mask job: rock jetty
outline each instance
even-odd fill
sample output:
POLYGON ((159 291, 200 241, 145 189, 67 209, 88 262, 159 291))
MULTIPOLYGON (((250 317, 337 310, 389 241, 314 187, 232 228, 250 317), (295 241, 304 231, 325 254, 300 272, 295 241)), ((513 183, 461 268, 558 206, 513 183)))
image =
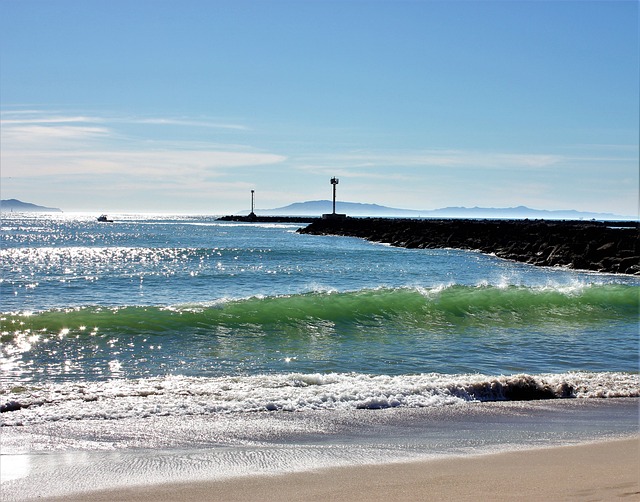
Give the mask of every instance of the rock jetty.
POLYGON ((350 236, 407 248, 450 248, 481 251, 503 258, 540 266, 555 266, 611 273, 640 275, 640 235, 638 222, 561 221, 553 220, 491 220, 360 218, 349 217, 342 219, 325 219, 316 221, 298 231, 305 234, 350 236))
POLYGON ((216 219, 219 221, 237 222, 260 223, 294 223, 307 224, 319 220, 319 217, 282 216, 258 216, 254 215, 235 215, 223 216, 216 219))

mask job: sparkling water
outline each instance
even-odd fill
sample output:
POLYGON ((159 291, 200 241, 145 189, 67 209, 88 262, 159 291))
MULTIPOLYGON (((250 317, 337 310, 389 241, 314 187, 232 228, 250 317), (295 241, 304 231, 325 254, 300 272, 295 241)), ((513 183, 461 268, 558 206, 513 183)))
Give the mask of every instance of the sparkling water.
MULTIPOLYGON (((2 215, 0 405, 4 454, 30 459, 31 467, 4 486, 23 494, 29 476, 49 472, 40 457, 21 457, 18 453, 69 451, 121 451, 115 462, 124 462, 135 448, 161 448, 214 458, 232 474, 249 472, 257 450, 271 469, 340 464, 465 450, 589 439, 637 431, 638 361, 639 278, 528 266, 472 251, 400 249, 353 238, 297 234, 298 224, 223 223, 210 216, 115 215, 113 223, 99 223, 93 215, 2 215), (539 408, 547 398, 571 398, 572 405, 539 408), (625 417, 611 423, 593 416, 625 417), (491 407, 475 408, 470 403, 489 403, 491 407), (589 420, 582 411, 589 405, 589 420)), ((74 457, 78 470, 68 476, 53 468, 48 479, 84 480, 83 462, 74 457)), ((160 468, 139 470, 139 479, 162 478, 168 473, 160 468)), ((95 457, 91 468, 104 471, 104 457, 95 457)), ((178 468, 180 480, 204 475, 199 470, 185 474, 178 468)))

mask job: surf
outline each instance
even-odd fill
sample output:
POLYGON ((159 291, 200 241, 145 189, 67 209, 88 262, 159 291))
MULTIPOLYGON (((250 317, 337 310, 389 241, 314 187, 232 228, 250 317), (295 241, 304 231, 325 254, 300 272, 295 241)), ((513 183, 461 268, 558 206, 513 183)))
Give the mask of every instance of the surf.
POLYGON ((94 331, 144 335, 151 334, 201 332, 218 328, 239 329, 262 329, 267 332, 281 328, 297 328, 301 334, 310 325, 328 323, 338 328, 365 329, 373 327, 391 326, 395 329, 430 329, 558 324, 598 324, 612 320, 631 321, 638 316, 640 301, 639 287, 617 284, 563 287, 494 286, 490 285, 472 286, 455 285, 430 288, 381 288, 342 292, 313 291, 299 294, 218 300, 208 303, 168 306, 136 306, 108 307, 90 306, 34 312, 6 313, 2 315, 3 341, 10 341, 15 334, 27 332, 44 335, 85 335, 94 331))
POLYGON ((476 374, 371 375, 356 373, 302 374, 298 373, 210 378, 174 376, 128 380, 114 380, 99 382, 54 383, 8 389, 2 395, 0 426, 14 426, 68 420, 110 420, 159 416, 196 416, 277 411, 303 411, 441 407, 469 403, 577 398, 590 399, 640 396, 640 382, 638 374, 570 372, 558 374, 495 376, 476 374))

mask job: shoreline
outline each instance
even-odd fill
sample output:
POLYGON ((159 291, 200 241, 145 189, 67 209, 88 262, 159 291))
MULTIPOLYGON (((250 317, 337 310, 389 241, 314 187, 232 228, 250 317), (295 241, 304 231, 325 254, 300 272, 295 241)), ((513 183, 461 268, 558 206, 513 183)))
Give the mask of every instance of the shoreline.
MULTIPOLYGON (((342 476, 342 485, 332 494, 318 494, 316 500, 356 500, 349 493, 360 491, 371 494, 370 485, 382 491, 404 476, 409 484, 423 480, 408 493, 423 490, 435 482, 430 472, 443 462, 453 462, 452 473, 471 463, 464 478, 491 479, 503 469, 486 462, 502 455, 525 454, 523 471, 533 485, 543 483, 549 475, 529 466, 546 466, 552 461, 534 452, 552 452, 567 445, 610 445, 617 456, 622 439, 633 443, 619 471, 640 473, 640 437, 638 425, 638 398, 618 398, 485 403, 427 408, 395 408, 377 411, 359 410, 329 413, 312 411, 297 413, 268 412, 239 416, 161 417, 142 419, 66 421, 3 429, 0 465, 2 501, 10 502, 34 500, 115 500, 212 500, 211 493, 222 494, 217 500, 234 500, 234 493, 255 484, 252 493, 235 500, 265 500, 259 496, 272 489, 275 500, 313 500, 312 496, 296 497, 295 493, 316 482, 318 491, 342 476), (424 466, 412 474, 404 474, 418 465, 424 466), (349 484, 359 480, 369 480, 363 485, 349 484)), ((569 466, 590 457, 591 453, 580 453, 562 461, 569 466)), ((578 468, 571 476, 601 468, 602 460, 593 465, 578 468)), ((395 491, 387 495, 397 499, 395 491)))
POLYGON ((608 500, 619 498, 636 501, 640 495, 640 435, 630 439, 616 439, 565 446, 559 446, 467 456, 393 463, 324 468, 309 471, 270 475, 254 475, 218 480, 146 485, 71 494, 62 497, 38 498, 50 502, 157 501, 254 501, 271 499, 286 502, 313 500, 327 500, 355 502, 391 498, 396 502, 410 502, 422 500, 520 500, 524 501, 577 499, 608 500))

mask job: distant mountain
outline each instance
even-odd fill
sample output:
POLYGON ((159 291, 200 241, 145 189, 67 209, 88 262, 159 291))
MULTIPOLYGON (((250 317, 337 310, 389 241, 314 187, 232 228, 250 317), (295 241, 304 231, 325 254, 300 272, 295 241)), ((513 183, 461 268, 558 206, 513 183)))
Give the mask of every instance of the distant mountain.
MULTIPOLYGON (((336 202, 336 212, 354 216, 418 217, 447 218, 463 218, 542 219, 559 219, 576 220, 585 219, 608 220, 633 220, 637 218, 609 213, 600 213, 582 212, 574 210, 538 210, 522 206, 506 208, 456 207, 449 207, 432 210, 413 210, 394 208, 373 204, 368 204, 349 202, 336 202)), ((328 200, 299 202, 275 209, 257 209, 256 214, 261 215, 294 216, 319 216, 323 214, 332 212, 332 202, 328 200)))
MULTIPOLYGON (((336 213, 344 213, 353 216, 418 216, 420 211, 406 210, 387 207, 375 204, 369 204, 349 202, 336 202, 336 213)), ((316 201, 310 201, 293 203, 287 206, 273 209, 259 210, 259 214, 268 215, 282 215, 319 216, 333 211, 332 201, 326 200, 318 200, 316 201)))
POLYGON ((16 199, 10 199, 6 200, 0 200, 0 211, 5 212, 62 212, 62 210, 58 208, 51 208, 37 205, 30 203, 23 202, 16 199))
POLYGON ((585 219, 608 220, 626 220, 634 218, 608 213, 600 213, 584 212, 573 210, 544 210, 532 209, 525 206, 517 206, 519 207, 501 208, 485 208, 475 207, 471 208, 461 207, 450 207, 429 211, 427 216, 442 217, 490 218, 505 218, 522 219, 526 218, 535 219, 553 219, 576 220, 585 219))

